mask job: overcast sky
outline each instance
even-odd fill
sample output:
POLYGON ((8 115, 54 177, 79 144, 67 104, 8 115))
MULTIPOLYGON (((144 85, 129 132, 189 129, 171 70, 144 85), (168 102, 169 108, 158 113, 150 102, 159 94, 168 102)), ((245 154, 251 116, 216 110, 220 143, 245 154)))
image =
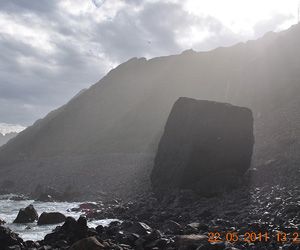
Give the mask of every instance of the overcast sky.
POLYGON ((6 0, 0 0, 0 133, 19 130, 34 123, 38 119, 43 117, 50 111, 64 104, 83 88, 87 88, 98 81, 113 68, 133 57, 143 57, 150 58, 175 54, 179 54, 183 51, 191 48, 197 51, 206 51, 221 46, 229 46, 252 39, 258 38, 269 31, 279 31, 288 28, 297 22, 298 6, 298 0, 166 0, 6 0))

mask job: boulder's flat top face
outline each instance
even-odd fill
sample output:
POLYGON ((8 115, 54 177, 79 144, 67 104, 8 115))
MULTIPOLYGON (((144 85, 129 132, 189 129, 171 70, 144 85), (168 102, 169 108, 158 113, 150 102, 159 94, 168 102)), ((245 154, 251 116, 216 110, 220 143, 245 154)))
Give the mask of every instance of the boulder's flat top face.
POLYGON ((254 141, 253 130, 253 115, 250 109, 235 106, 228 104, 202 100, 197 100, 189 98, 179 98, 174 105, 166 124, 164 133, 161 139, 155 161, 154 168, 151 175, 152 186, 159 189, 178 188, 206 189, 210 185, 216 186, 221 183, 229 181, 228 177, 237 176, 241 175, 250 167, 254 141))

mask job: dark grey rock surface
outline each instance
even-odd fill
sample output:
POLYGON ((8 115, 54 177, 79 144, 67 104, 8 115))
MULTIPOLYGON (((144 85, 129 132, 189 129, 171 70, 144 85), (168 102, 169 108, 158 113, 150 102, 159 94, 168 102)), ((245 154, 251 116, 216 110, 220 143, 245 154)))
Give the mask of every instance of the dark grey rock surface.
POLYGON ((174 105, 166 124, 164 133, 159 144, 151 177, 152 186, 157 192, 168 191, 179 188, 188 189, 192 189, 198 193, 208 196, 213 195, 217 193, 218 188, 232 187, 237 185, 238 178, 243 175, 250 166, 254 143, 253 128, 253 118, 252 111, 247 108, 239 107, 228 104, 187 98, 179 98, 174 105))

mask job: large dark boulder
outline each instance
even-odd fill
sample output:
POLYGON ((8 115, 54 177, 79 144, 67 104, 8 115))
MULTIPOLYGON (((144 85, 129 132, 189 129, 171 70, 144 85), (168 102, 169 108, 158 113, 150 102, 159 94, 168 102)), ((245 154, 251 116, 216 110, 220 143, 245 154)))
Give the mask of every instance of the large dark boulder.
POLYGON ((38 215, 33 205, 31 204, 25 208, 21 208, 16 218, 13 223, 26 223, 35 222, 33 221, 38 220, 38 215))
POLYGON ((247 108, 234 106, 229 104, 186 98, 179 98, 174 105, 165 126, 165 130, 158 147, 153 170, 151 174, 151 180, 152 186, 156 194, 163 194, 175 189, 191 189, 202 195, 207 196, 215 195, 221 189, 234 186, 237 182, 238 178, 245 173, 250 166, 254 142, 253 129, 253 118, 252 111, 247 108))
POLYGON ((53 224, 57 224, 63 222, 65 222, 66 218, 66 216, 61 213, 57 212, 43 212, 39 218, 38 221, 38 225, 53 224))

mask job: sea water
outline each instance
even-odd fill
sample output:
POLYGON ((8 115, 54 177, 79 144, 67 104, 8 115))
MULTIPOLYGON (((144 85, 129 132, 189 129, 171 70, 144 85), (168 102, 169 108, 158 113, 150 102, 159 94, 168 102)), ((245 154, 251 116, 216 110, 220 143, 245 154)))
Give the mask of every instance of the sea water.
MULTIPOLYGON (((44 212, 59 212, 67 216, 72 216, 77 220, 80 216, 85 214, 83 212, 73 211, 70 209, 74 208, 78 208, 81 203, 73 202, 42 202, 31 200, 24 200, 18 201, 11 199, 15 195, 2 195, 0 198, 0 219, 6 222, 3 226, 10 228, 13 232, 18 233, 20 237, 24 240, 34 240, 32 241, 42 240, 46 234, 51 233, 54 228, 59 225, 62 225, 63 223, 58 224, 46 225, 37 225, 37 222, 22 224, 24 223, 13 223, 13 222, 17 216, 19 209, 24 208, 31 204, 33 205, 37 212, 39 216, 44 212)), ((114 219, 107 219, 103 220, 96 220, 88 221, 88 226, 94 228, 100 225, 107 226, 111 222, 116 220, 114 219)))

